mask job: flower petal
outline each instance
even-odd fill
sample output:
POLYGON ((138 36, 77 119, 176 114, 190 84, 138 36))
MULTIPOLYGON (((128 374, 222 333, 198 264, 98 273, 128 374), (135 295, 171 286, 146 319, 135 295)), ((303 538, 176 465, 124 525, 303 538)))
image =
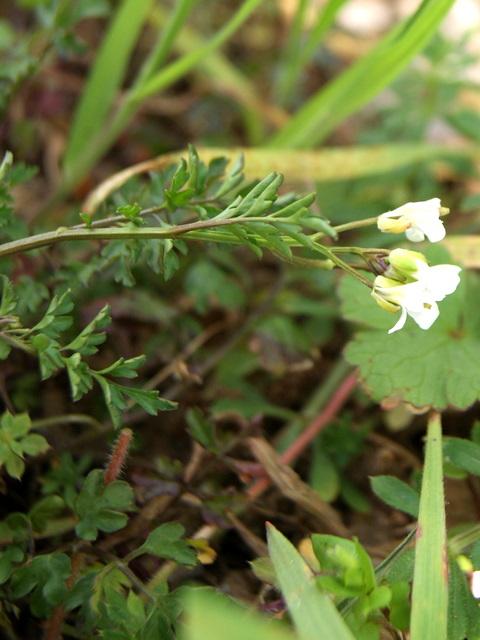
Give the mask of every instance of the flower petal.
POLYGON ((426 330, 430 328, 439 316, 439 312, 438 305, 432 301, 429 305, 425 304, 422 310, 418 312, 412 310, 408 311, 408 315, 410 315, 413 319, 422 329, 426 330))
POLYGON ((399 330, 404 327, 407 317, 407 312, 405 308, 406 307, 401 307, 401 314, 399 319, 395 325, 388 331, 388 335, 399 330))

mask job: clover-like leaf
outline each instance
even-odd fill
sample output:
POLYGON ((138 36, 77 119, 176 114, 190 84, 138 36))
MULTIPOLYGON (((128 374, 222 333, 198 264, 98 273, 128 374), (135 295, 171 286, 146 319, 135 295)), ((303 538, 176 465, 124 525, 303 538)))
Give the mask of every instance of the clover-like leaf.
POLYGON ((0 419, 0 466, 5 465, 7 473, 11 476, 18 479, 22 476, 25 467, 24 458, 24 454, 31 455, 36 455, 47 450, 50 447, 44 437, 38 434, 30 433, 32 425, 28 414, 24 413, 14 416, 7 411, 0 419))
POLYGON ((181 539, 185 531, 181 524, 174 522, 170 522, 161 525, 153 530, 152 530, 144 543, 138 550, 155 555, 161 558, 170 559, 182 565, 194 565, 196 562, 196 556, 188 543, 181 539))
POLYGON ((30 563, 23 566, 14 574, 11 583, 11 594, 14 599, 22 597, 33 590, 30 600, 30 607, 34 615, 41 617, 47 617, 55 605, 61 604, 66 594, 67 589, 65 581, 71 574, 71 564, 70 559, 67 555, 60 553, 53 553, 35 557, 30 563))
POLYGON ((74 509, 79 520, 75 528, 77 535, 86 540, 95 540, 98 535, 98 530, 112 532, 122 528, 127 523, 127 517, 123 511, 133 509, 133 491, 128 483, 121 481, 115 481, 105 486, 103 471, 95 468, 87 477, 83 489, 75 501, 74 509))
POLYGON ((343 317, 366 327, 354 335, 345 352, 346 359, 352 364, 359 366, 359 378, 367 394, 387 408, 403 401, 420 408, 432 407, 437 410, 443 410, 449 406, 465 409, 480 397, 480 379, 477 374, 480 357, 480 313, 477 305, 473 303, 480 294, 480 281, 474 274, 463 272, 461 282, 455 293, 449 296, 439 304, 440 316, 430 329, 422 330, 409 319, 404 329, 392 334, 386 333, 395 323, 395 315, 378 307, 369 294, 368 288, 349 277, 344 278, 340 287, 343 317))

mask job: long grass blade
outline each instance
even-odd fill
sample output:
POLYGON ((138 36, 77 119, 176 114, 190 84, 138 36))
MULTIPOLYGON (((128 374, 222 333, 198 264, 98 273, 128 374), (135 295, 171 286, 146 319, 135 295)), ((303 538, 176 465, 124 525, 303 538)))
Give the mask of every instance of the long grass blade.
POLYGON ((431 415, 428 425, 424 471, 422 484, 416 544, 414 575, 412 594, 411 640, 424 640, 428 639, 447 640, 448 574, 446 548, 446 531, 442 461, 442 439, 440 414, 431 415))
POLYGON ((308 3, 300 0, 294 22, 292 26, 290 38, 279 65, 280 69, 276 91, 277 100, 283 105, 290 102, 297 82, 304 68, 314 54, 325 34, 332 24, 338 11, 347 0, 329 0, 320 12, 317 19, 304 43, 302 41, 301 26, 302 28, 308 3))
MULTIPOLYGON (((357 178, 381 174, 420 162, 437 161, 444 158, 478 157, 478 151, 473 147, 455 148, 415 144, 393 144, 381 146, 338 148, 327 148, 316 151, 302 150, 275 150, 264 148, 198 148, 201 160, 207 164, 215 158, 224 157, 236 159, 241 152, 245 159, 245 174, 247 179, 256 179, 273 171, 282 172, 290 184, 304 184, 306 180, 327 181, 357 178)), ((160 156, 130 167, 111 176, 94 190, 81 207, 91 215, 105 199, 134 175, 155 171, 160 171, 188 156, 188 151, 184 150, 160 156)))
POLYGON ((374 49, 326 87, 317 92, 271 140, 268 146, 278 148, 293 148, 310 147, 326 138, 339 123, 356 111, 392 82, 417 54, 423 49, 434 34, 455 0, 424 0, 415 14, 392 30, 374 49))
POLYGON ((77 109, 64 158, 64 170, 68 175, 77 163, 78 158, 84 154, 86 148, 93 143, 93 139, 104 127, 115 98, 123 80, 131 52, 138 38, 139 33, 153 0, 124 0, 120 6, 108 30, 94 64, 77 109))

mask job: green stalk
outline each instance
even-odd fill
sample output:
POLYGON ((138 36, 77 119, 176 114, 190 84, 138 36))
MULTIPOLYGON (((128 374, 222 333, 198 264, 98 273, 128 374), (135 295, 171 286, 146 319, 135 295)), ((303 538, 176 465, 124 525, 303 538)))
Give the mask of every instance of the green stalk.
POLYGON ((442 462, 442 443, 441 420, 439 413, 432 413, 428 423, 424 468, 416 542, 415 563, 412 596, 412 609, 410 631, 410 640, 447 640, 448 576, 446 549, 446 530, 442 462))
MULTIPOLYGON (((215 228, 241 224, 246 225, 250 222, 266 222, 266 217, 251 217, 245 218, 203 220, 164 228, 156 227, 124 228, 115 227, 106 229, 93 227, 88 228, 82 227, 69 228, 61 227, 55 231, 48 232, 13 241, 0 245, 0 259, 21 253, 67 241, 92 240, 128 240, 133 239, 140 240, 155 239, 162 240, 186 235, 190 239, 217 242, 225 242, 231 244, 243 244, 242 240, 237 238, 230 234, 224 234, 215 228)), ((257 241, 260 245, 268 247, 268 243, 265 239, 258 237, 257 241)), ((292 246, 302 246, 290 238, 284 239, 292 246)), ((325 248, 321 248, 322 254, 330 256, 331 252, 325 248)), ((282 218, 276 218, 274 222, 283 222, 282 218)), ((328 265, 324 268, 331 268, 329 260, 325 260, 328 265)), ((343 262, 335 259, 336 263, 343 262)), ((312 262, 321 263, 317 260, 312 262)))

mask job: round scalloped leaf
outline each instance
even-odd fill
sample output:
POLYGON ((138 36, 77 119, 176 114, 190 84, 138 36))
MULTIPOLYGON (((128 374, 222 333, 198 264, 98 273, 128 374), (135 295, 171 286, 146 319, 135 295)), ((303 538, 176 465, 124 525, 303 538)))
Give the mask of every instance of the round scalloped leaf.
POLYGON ((359 366, 359 378, 367 394, 385 407, 391 407, 403 401, 420 408, 432 407, 437 410, 443 410, 450 406, 464 410, 480 397, 480 309, 477 302, 480 298, 480 281, 476 275, 462 271, 461 282, 456 292, 439 303, 440 316, 429 330, 421 330, 410 317, 404 328, 392 334, 387 331, 396 323, 397 315, 381 309, 371 297, 367 288, 352 278, 344 276, 340 288, 343 316, 356 323, 363 325, 364 329, 357 332, 346 348, 345 355, 348 362, 359 366))

